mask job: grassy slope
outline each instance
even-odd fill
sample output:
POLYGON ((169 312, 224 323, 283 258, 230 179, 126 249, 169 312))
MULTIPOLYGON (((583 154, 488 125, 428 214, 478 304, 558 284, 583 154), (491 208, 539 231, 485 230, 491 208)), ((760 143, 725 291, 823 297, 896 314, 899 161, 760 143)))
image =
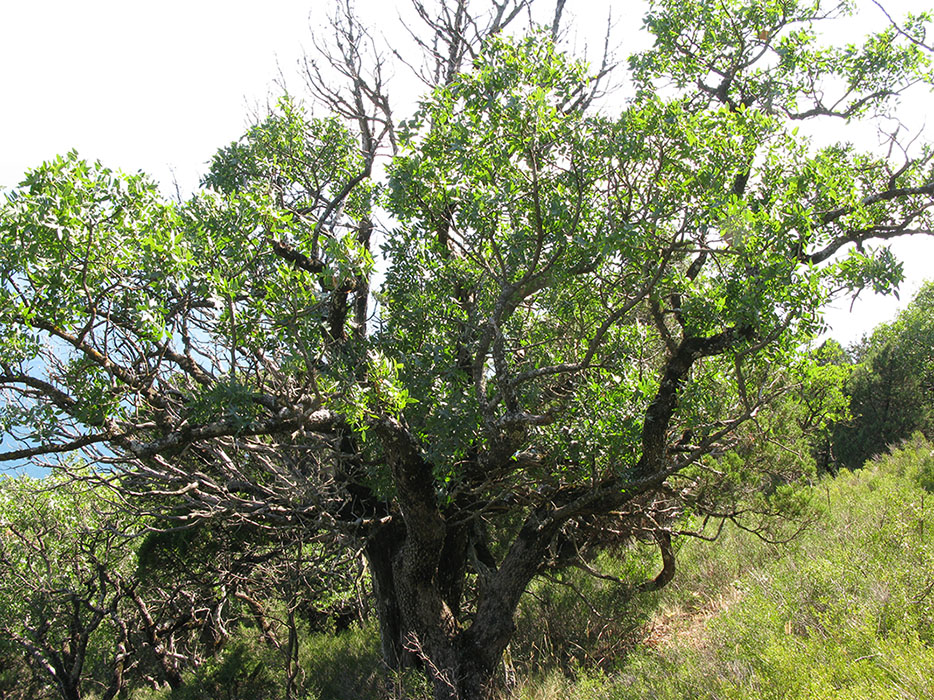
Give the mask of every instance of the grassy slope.
POLYGON ((770 546, 740 532, 729 532, 716 544, 693 542, 681 551, 679 579, 658 601, 641 643, 606 671, 580 671, 573 682, 556 673, 525 684, 513 694, 519 698, 610 698, 617 700, 642 698, 805 699, 873 700, 934 698, 934 495, 919 487, 934 474, 934 448, 918 440, 854 473, 845 472, 817 487, 825 508, 824 519, 790 546, 770 546))

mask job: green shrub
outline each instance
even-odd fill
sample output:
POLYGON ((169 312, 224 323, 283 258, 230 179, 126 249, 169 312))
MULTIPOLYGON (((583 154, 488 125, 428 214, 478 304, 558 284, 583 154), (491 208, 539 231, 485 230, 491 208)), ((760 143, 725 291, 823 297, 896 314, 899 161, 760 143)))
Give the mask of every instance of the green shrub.
POLYGON ((393 685, 380 656, 378 629, 375 622, 362 627, 356 625, 339 634, 314 633, 305 639, 300 649, 300 665, 306 676, 308 686, 316 700, 354 700, 385 697, 387 689, 393 685))
POLYGON ((169 695, 169 700, 201 700, 208 697, 217 700, 270 700, 283 697, 282 690, 284 684, 276 671, 277 661, 269 650, 241 635, 238 639, 227 645, 221 654, 186 675, 184 686, 169 695))

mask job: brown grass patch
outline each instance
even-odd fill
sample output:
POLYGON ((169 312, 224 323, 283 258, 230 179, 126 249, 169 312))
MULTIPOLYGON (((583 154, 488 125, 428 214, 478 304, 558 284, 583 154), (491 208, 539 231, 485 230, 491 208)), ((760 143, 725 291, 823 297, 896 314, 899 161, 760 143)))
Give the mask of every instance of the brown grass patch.
POLYGON ((704 647, 706 642, 706 626, 708 621, 729 608, 741 598, 743 592, 732 586, 727 590, 705 600, 672 606, 663 606, 646 626, 646 634, 641 643, 649 647, 663 649, 679 646, 698 650, 704 647))

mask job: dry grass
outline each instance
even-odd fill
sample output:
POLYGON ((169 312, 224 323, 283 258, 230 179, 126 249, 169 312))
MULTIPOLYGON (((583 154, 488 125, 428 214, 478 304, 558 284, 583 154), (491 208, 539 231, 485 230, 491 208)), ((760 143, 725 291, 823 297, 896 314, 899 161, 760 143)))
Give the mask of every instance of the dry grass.
POLYGON ((704 648, 707 638, 707 622, 732 607, 742 596, 742 591, 732 586, 726 590, 695 604, 678 604, 670 606, 664 605, 657 611, 646 627, 646 634, 642 641, 643 645, 657 649, 667 649, 677 647, 686 647, 697 650, 704 648))

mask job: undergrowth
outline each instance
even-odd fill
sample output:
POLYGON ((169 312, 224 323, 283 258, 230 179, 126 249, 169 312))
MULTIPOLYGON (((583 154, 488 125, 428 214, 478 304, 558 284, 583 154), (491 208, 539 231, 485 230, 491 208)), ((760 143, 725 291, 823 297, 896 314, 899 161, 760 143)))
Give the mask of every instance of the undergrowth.
POLYGON ((854 472, 844 472, 817 485, 825 510, 818 524, 789 545, 777 546, 758 541, 747 533, 729 531, 715 544, 691 542, 681 550, 678 582, 660 598, 642 643, 634 646, 611 669, 583 670, 572 676, 554 671, 526 682, 512 694, 516 700, 553 698, 631 700, 636 698, 742 700, 840 700, 921 699, 934 697, 934 493, 934 446, 919 438, 854 472))
MULTIPOLYGON (((645 581, 659 567, 653 548, 647 545, 604 555, 592 564, 609 578, 594 578, 578 570, 533 585, 517 616, 517 633, 503 662, 504 700, 696 700, 920 700, 934 697, 934 484, 934 445, 919 437, 859 470, 828 477, 813 487, 823 511, 818 523, 787 545, 768 544, 743 531, 726 529, 717 543, 688 540, 680 547, 676 580, 660 593, 635 595, 633 586, 611 581, 645 581)), ((393 675, 380 662, 376 626, 373 622, 339 634, 303 634, 294 697, 309 700, 419 700, 431 694, 419 672, 393 675)), ((196 697, 271 698, 285 685, 286 666, 279 653, 257 642, 255 632, 244 628, 219 657, 187 676, 183 690, 152 694, 160 700, 183 700, 196 697)))

